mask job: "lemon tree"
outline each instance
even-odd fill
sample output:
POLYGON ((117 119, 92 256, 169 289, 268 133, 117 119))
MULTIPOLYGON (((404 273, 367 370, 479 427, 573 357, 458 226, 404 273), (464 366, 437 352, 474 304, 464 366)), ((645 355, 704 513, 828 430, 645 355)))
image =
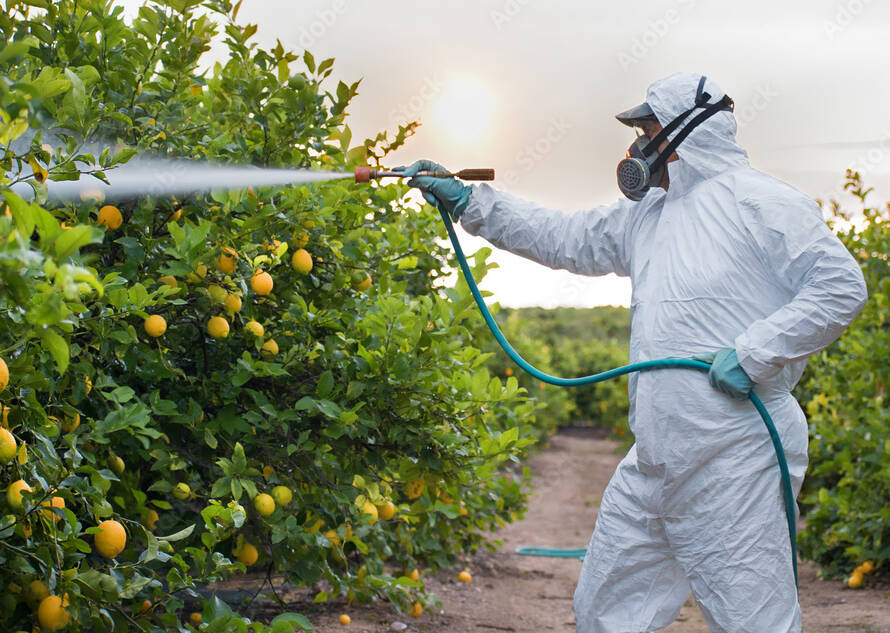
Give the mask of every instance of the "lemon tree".
MULTIPOLYGON (((485 544, 484 533, 523 511, 524 473, 508 467, 532 443, 535 406, 514 378, 500 379, 484 366, 490 356, 473 345, 483 326, 465 284, 443 284, 452 267, 436 212, 409 202, 405 185, 358 185, 345 181, 299 187, 219 191, 178 199, 161 195, 125 201, 104 200, 98 192, 64 204, 47 201, 47 183, 108 178, 121 165, 145 155, 257 165, 339 170, 380 161, 412 135, 412 125, 359 142, 351 137, 346 110, 359 85, 332 79, 333 60, 253 44, 256 27, 237 24, 238 2, 171 0, 145 3, 131 23, 113 1, 31 0, 0 8, 0 145, 4 146, 0 222, 0 412, 6 433, 0 436, 0 582, 5 588, 0 616, 3 630, 182 631, 200 626, 229 631, 288 631, 312 628, 301 614, 284 613, 268 623, 250 623, 222 601, 196 599, 204 585, 253 570, 278 571, 298 586, 316 588, 316 601, 385 599, 416 618, 437 599, 401 570, 444 566, 485 544), (215 37, 224 57, 210 68, 199 64, 215 37)), ((473 261, 479 278, 488 268, 483 251, 473 261)))
POLYGON ((890 498, 890 427, 886 402, 890 373, 886 360, 890 351, 890 330, 887 315, 890 302, 890 266, 886 257, 890 249, 890 205, 873 205, 870 199, 874 194, 864 185, 858 172, 848 171, 844 188, 852 198, 853 209, 834 201, 826 204, 838 234, 860 263, 868 286, 869 299, 862 313, 835 344, 812 359, 796 394, 804 406, 810 425, 810 466, 802 497, 807 523, 800 540, 802 554, 818 562, 826 575, 843 576, 850 574, 851 585, 861 586, 871 572, 886 575, 890 569, 890 498))

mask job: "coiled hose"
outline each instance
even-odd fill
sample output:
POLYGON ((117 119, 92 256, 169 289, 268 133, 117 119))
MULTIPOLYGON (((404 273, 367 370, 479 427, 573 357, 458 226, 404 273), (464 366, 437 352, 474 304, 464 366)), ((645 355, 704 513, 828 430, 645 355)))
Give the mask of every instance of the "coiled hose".
MULTIPOLYGON (((503 350, 517 365, 536 379, 555 386, 570 387, 593 384, 634 372, 668 368, 685 368, 705 372, 709 371, 711 364, 693 359, 670 358, 635 363, 596 374, 574 378, 563 378, 549 375, 539 370, 522 358, 506 339, 485 303, 471 271, 449 215, 446 210, 439 210, 462 272, 478 308, 491 332, 503 350)), ((795 583, 798 584, 795 501, 786 459, 779 435, 769 414, 759 397, 752 391, 748 396, 761 416, 772 441, 779 467, 791 548, 795 583)), ((561 549, 528 547, 517 549, 517 553, 528 555, 575 558, 584 559, 584 549, 561 549)))

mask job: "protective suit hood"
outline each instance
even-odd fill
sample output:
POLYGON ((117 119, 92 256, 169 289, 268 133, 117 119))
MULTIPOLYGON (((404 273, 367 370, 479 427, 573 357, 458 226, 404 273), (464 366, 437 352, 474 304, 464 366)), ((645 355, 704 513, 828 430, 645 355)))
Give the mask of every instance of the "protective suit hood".
MULTIPOLYGON (((682 195, 701 181, 712 178, 727 170, 748 166, 747 153, 734 141, 737 128, 734 113, 722 110, 698 125, 676 150, 679 160, 668 164, 671 195, 682 195)), ((647 91, 647 102, 663 127, 694 104, 701 74, 689 73, 677 73, 651 83, 647 91)), ((708 77, 704 88, 711 96, 710 102, 718 101, 726 93, 708 77)), ((672 140, 679 130, 669 136, 672 140)))

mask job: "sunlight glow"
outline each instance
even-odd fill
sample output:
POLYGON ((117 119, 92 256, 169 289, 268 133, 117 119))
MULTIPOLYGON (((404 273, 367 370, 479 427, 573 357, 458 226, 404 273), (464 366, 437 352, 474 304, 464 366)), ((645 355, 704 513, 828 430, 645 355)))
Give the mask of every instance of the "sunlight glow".
POLYGON ((437 131, 454 143, 463 144, 479 143, 488 133, 493 119, 494 101, 488 89, 478 79, 468 76, 455 76, 445 81, 442 91, 434 105, 432 121, 437 131))

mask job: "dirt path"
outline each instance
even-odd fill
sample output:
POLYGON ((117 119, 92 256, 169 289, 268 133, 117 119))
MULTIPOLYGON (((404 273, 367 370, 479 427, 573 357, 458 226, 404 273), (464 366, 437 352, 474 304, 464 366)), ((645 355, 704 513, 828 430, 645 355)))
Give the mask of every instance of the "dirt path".
MULTIPOLYGON (((457 571, 425 577, 427 587, 442 598, 442 613, 425 613, 418 621, 399 614, 390 607, 341 606, 342 611, 309 615, 317 632, 380 633, 394 631, 437 633, 495 633, 502 631, 521 633, 575 633, 572 597, 581 563, 577 560, 518 556, 512 552, 520 545, 586 547, 594 524, 600 497, 620 458, 614 442, 596 438, 588 429, 565 430, 552 438, 551 446, 530 460, 529 466, 537 479, 526 520, 505 527, 495 535, 505 543, 497 554, 483 553, 466 561, 474 579, 470 585, 455 581, 457 571), (348 610, 353 622, 347 629, 337 624, 337 614, 348 610), (407 629, 394 625, 394 621, 409 625, 407 629)), ((800 570, 804 631, 826 633, 890 633, 890 586, 850 591, 836 581, 820 582, 812 565, 802 564, 800 570)), ((663 631, 670 633, 710 633, 692 600, 684 607, 678 621, 663 631)))

